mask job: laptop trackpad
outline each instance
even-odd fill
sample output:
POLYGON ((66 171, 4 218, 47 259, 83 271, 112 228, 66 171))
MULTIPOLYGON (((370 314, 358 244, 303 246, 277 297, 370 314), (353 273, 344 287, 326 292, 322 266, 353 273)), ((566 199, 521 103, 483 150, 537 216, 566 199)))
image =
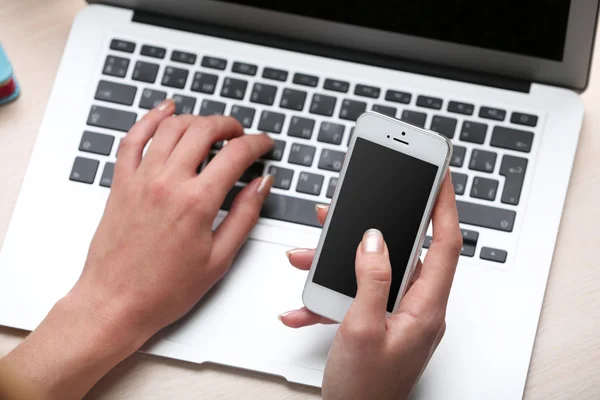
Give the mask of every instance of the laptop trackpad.
MULTIPOLYGON (((243 366, 246 359, 255 358, 293 365, 299 367, 322 370, 337 326, 316 326, 300 329, 287 328, 277 318, 280 313, 302 307, 301 295, 306 277, 306 272, 297 270, 290 265, 285 253, 286 247, 251 239, 244 246, 227 276, 181 321, 168 330, 165 339, 202 348, 210 348, 212 353, 220 348, 228 355, 225 364, 237 364, 230 362, 232 354, 238 354, 240 358, 239 366, 243 366)), ((208 360, 216 362, 221 360, 208 360)))

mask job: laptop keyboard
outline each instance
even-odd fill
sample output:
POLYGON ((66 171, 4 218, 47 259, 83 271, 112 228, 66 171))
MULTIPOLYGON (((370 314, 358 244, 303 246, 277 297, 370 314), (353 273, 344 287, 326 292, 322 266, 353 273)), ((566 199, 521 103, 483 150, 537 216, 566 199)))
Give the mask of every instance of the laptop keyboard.
MULTIPOLYGON (((462 230, 464 242, 462 256, 475 257, 479 235, 476 227, 512 233, 523 187, 538 117, 529 113, 482 105, 478 107, 472 103, 361 83, 353 84, 347 81, 224 58, 114 39, 103 64, 90 111, 70 176, 71 181, 110 188, 118 142, 147 109, 151 109, 167 97, 172 97, 176 104, 176 114, 229 115, 235 118, 250 132, 265 131, 276 141, 273 150, 249 168, 226 198, 222 208, 227 211, 244 184, 269 172, 275 177, 273 189, 260 214, 266 218, 319 227, 314 210, 316 204, 327 203, 332 198, 356 119, 365 111, 372 110, 439 133, 452 140, 454 149, 451 166, 460 222, 475 228, 462 230)), ((500 263, 506 262, 506 250, 482 246, 479 258, 500 263)), ((211 155, 197 170, 202 169, 225 144, 218 143, 213 146, 211 155)), ((427 248, 431 242, 429 236, 423 246, 427 248)))

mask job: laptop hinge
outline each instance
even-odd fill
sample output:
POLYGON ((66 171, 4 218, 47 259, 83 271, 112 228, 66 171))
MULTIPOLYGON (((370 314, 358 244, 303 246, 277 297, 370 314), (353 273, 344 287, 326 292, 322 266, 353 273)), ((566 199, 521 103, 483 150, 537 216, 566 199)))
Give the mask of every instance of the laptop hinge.
POLYGON ((152 25, 233 40, 314 55, 397 70, 486 86, 526 93, 530 92, 531 82, 511 78, 425 63, 383 56, 377 54, 335 47, 293 39, 279 37, 272 35, 213 25, 190 20, 142 11, 135 11, 132 20, 134 22, 152 25))

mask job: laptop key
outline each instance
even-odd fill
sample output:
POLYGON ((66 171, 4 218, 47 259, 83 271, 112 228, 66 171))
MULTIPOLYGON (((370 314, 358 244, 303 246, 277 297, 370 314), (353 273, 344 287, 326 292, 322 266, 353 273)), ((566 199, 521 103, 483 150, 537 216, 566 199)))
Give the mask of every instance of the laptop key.
POLYGON ((416 101, 417 106, 427 108, 433 109, 437 109, 438 110, 442 108, 443 100, 439 98, 420 95, 420 96, 417 97, 417 103, 416 101))
POLYGON ((468 121, 464 121, 462 127, 460 136, 460 140, 462 141, 479 144, 484 144, 487 131, 487 124, 480 123, 468 121))
POLYGON ((280 103, 280 108, 290 109, 298 111, 302 111, 304 106, 307 95, 307 93, 303 91, 285 88, 283 91, 282 97, 280 103))
POLYGON ((315 125, 315 121, 307 118, 294 116, 291 121, 288 132, 288 136, 293 137, 297 137, 305 139, 310 139, 315 125))
POLYGON ((327 187, 326 197, 331 199, 334 196, 338 181, 338 178, 332 177, 329 182, 328 189, 327 187))
POLYGON ((112 185, 115 164, 108 161, 105 165, 102 175, 100 179, 100 186, 110 188, 112 185))
POLYGON ((466 152, 466 148, 461 146, 455 145, 453 149, 453 153, 452 158, 450 162, 450 166, 457 167, 462 167, 463 164, 465 159, 466 152))
POLYGON ((283 153, 286 145, 285 141, 275 139, 274 141, 274 145, 272 149, 262 157, 263 159, 268 160, 277 161, 281 161, 283 157, 283 153))
POLYGON ((511 116, 511 123, 528 126, 533 127, 537 126, 538 117, 534 115, 526 114, 525 113, 513 112, 511 116))
POLYGON ((397 109, 394 107, 374 104, 372 108, 373 111, 380 113, 387 116, 395 118, 396 117, 397 109))
POLYGON ((471 154, 471 159, 469 165, 469 169, 484 172, 493 173, 497 156, 497 153, 482 150, 478 150, 474 149, 471 154))
POLYGON ((478 232, 470 230, 465 229, 461 229, 461 234, 463 239, 463 243, 470 243, 476 245, 478 240, 479 234, 478 232))
POLYGON ((81 151, 103 155, 107 156, 110 155, 114 141, 114 137, 110 135, 103 134, 87 131, 85 131, 80 142, 79 149, 81 151))
POLYGON ((475 253, 476 249, 476 246, 472 244, 468 243, 464 243, 461 249, 461 251, 460 255, 462 256, 473 257, 475 253))
POLYGON ((162 81, 162 85, 175 88, 183 89, 185 86, 189 72, 188 70, 174 67, 167 67, 163 75, 162 81))
POLYGON ((251 128, 254 119, 255 113, 255 109, 247 107, 240 106, 234 105, 231 110, 230 116, 238 120, 242 124, 244 128, 251 128))
POLYGON ((310 108, 310 113, 326 116, 332 116, 333 114, 337 99, 332 96, 323 95, 319 94, 314 94, 312 98, 312 102, 310 108))
POLYGON ((347 99, 343 101, 339 117, 341 119, 355 121, 366 111, 367 104, 364 102, 350 100, 347 99))
POLYGON ((523 187, 524 179, 528 163, 527 159, 509 155, 505 155, 502 159, 499 174, 506 177, 501 200, 502 203, 514 205, 518 205, 523 187))
POLYGON ((263 131, 274 133, 278 134, 281 133, 282 128, 285 118, 284 114, 268 111, 263 111, 259 121, 258 130, 263 131))
POLYGON ((230 78, 226 78, 222 87, 220 96, 240 100, 244 98, 248 83, 247 81, 239 79, 230 78))
POLYGON ((174 49, 171 55, 171 61, 173 61, 192 65, 196 63, 197 55, 193 53, 186 52, 175 50, 174 49))
POLYGON ((132 78, 133 80, 145 82, 150 83, 154 83, 156 79, 158 73, 159 65, 157 64, 140 61, 137 61, 134 70, 132 78))
POLYGON ((474 106, 473 104, 454 101, 450 101, 447 108, 448 111, 454 113, 465 115, 472 115, 474 111, 474 106))
POLYGON ((277 91, 277 87, 272 85, 268 85, 259 83, 254 83, 253 90, 251 96, 251 102, 267 105, 273 105, 277 91))
POLYGON ((493 248, 486 247, 482 247, 480 254, 480 258, 484 260, 496 262, 501 263, 505 263, 507 258, 507 253, 506 251, 493 248))
POLYGON ((298 182, 296 187, 296 191, 300 193, 308 194, 312 195, 319 196, 322 188, 324 177, 321 175, 305 172, 301 172, 299 176, 298 182))
POLYGON ((291 188, 291 184, 294 173, 293 170, 275 166, 271 166, 269 169, 269 174, 273 176, 273 187, 279 189, 288 190, 291 188))
POLYGON ((437 116, 433 116, 431 124, 430 129, 445 136, 450 139, 454 137, 457 124, 457 120, 453 118, 444 117, 435 115, 437 116))
POLYGON ((143 45, 141 49, 140 54, 146 56, 155 58, 162 59, 165 57, 166 53, 166 49, 161 47, 147 45, 143 45))
POLYGON ((113 56, 107 56, 103 69, 102 74, 106 75, 118 77, 125 77, 129 64, 130 60, 126 58, 119 57, 113 56))
POLYGON ((491 179, 484 178, 478 177, 474 177, 471 189, 470 196, 476 198, 491 201, 495 200, 498 187, 498 181, 491 179))
POLYGON ((192 114, 196 103, 196 98, 177 94, 173 96, 173 100, 176 106, 175 114, 192 114))
POLYGON ((225 111, 226 104, 221 102, 210 100, 203 100, 202 104, 200 108, 200 112, 199 115, 202 116, 220 115, 224 115, 225 111))
POLYGON ((265 67, 263 71, 262 78, 273 80, 285 82, 286 81, 288 76, 288 72, 284 70, 276 69, 275 68, 265 67))
POLYGON ((347 93, 350 85, 349 82, 332 79, 326 79, 323 86, 324 89, 343 93, 347 93))
POLYGON ((214 94, 219 76, 212 74, 200 72, 196 72, 193 79, 191 89, 192 91, 197 92, 209 94, 214 94))
POLYGON ((402 113, 401 120, 410 124, 417 126, 424 129, 427 116, 427 114, 415 111, 409 110, 404 110, 402 113))
POLYGON ((371 98, 378 98, 380 94, 380 88, 366 85, 358 84, 355 87, 354 94, 358 96, 368 97, 371 98))
POLYGON ((125 52, 129 53, 133 53, 135 50, 136 44, 132 42, 118 39, 113 39, 110 44, 110 49, 113 50, 125 52))
POLYGON ((321 155, 318 166, 320 170, 321 169, 337 172, 341 171, 344 160, 346 154, 345 152, 323 149, 321 155))
POLYGON ((501 109, 494 108, 482 106, 479 113, 479 117, 498 121, 502 121, 505 119, 506 115, 506 111, 501 109))
POLYGON ((463 195, 465 191, 468 176, 464 174, 452 172, 451 176, 454 189, 456 195, 463 195))
POLYGON ((253 64, 246 63, 240 62, 234 62, 232 68, 232 72, 251 76, 255 76, 257 72, 257 66, 253 64))
POLYGON ((92 106, 88 117, 87 125, 126 132, 131 128, 136 121, 137 117, 136 113, 99 106, 92 106))
POLYGON ((411 100, 412 96, 410 93, 399 91, 392 90, 388 90, 386 93, 385 100, 392 102, 404 104, 409 104, 411 100))
POLYGON ((490 144, 491 146, 513 150, 529 153, 531 150, 533 139, 533 132, 525 131, 497 126, 493 128, 492 138, 490 144))
POLYGON ((85 158, 81 157, 76 157, 70 174, 70 180, 79 182, 83 183, 92 184, 94 181, 97 171, 99 165, 99 161, 85 158))
POLYGON ((155 107, 166 98, 166 92, 161 91, 147 88, 142 91, 142 94, 140 100, 139 107, 143 109, 150 109, 155 107))
POLYGON ((457 200, 456 200, 460 223, 498 230, 508 232, 512 232, 516 216, 516 212, 511 210, 507 210, 499 208, 457 200))
POLYGON ((239 180, 241 182, 245 183, 249 183, 255 179, 262 176, 265 167, 263 163, 259 162, 255 162, 243 173, 239 180))
POLYGON ((340 124, 327 122, 322 122, 320 126, 319 134, 317 140, 321 142, 339 145, 342 141, 343 135, 345 130, 345 126, 340 124))
POLYGON ((293 83, 305 86, 314 87, 318 85, 319 78, 316 76, 305 74, 299 73, 295 73, 293 79, 293 83))
POLYGON ((227 61, 224 59, 215 57, 205 56, 204 56, 201 62, 201 66, 208 68, 216 69, 221 70, 225 70, 227 65, 227 61))
POLYGON ((291 147, 290 156, 289 154, 288 162, 292 164, 300 165, 305 166, 311 166, 314 158, 315 151, 315 147, 301 144, 293 143, 291 147))
POLYGON ((101 80, 98 85, 94 99, 125 105, 132 105, 138 88, 134 86, 121 84, 109 81, 101 80))

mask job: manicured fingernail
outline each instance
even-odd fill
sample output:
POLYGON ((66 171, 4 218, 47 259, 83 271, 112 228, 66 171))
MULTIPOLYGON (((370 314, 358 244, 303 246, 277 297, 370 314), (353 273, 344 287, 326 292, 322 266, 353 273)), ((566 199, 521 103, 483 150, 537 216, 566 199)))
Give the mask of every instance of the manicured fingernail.
POLYGON ((310 249, 300 248, 295 248, 297 249, 293 249, 286 251, 286 255, 288 259, 289 259, 291 255, 299 254, 308 252, 312 251, 310 249))
POLYGON ((174 105, 174 101, 171 99, 167 99, 163 101, 155 108, 159 111, 164 111, 171 106, 174 105))
POLYGON ((316 204, 315 207, 315 211, 318 212, 318 211, 327 209, 328 206, 323 204, 316 204))
POLYGON ((384 248, 384 241, 382 233, 376 229, 369 229, 364 233, 362 241, 362 246, 363 252, 368 253, 382 253, 384 248))
POLYGON ((278 318, 281 322, 282 320, 282 318, 294 312, 295 311, 289 311, 284 313, 283 313, 278 316, 278 318))
POLYGON ((258 187, 257 192, 262 195, 265 195, 269 193, 271 189, 274 179, 273 175, 267 175, 262 178, 262 179, 258 187))

